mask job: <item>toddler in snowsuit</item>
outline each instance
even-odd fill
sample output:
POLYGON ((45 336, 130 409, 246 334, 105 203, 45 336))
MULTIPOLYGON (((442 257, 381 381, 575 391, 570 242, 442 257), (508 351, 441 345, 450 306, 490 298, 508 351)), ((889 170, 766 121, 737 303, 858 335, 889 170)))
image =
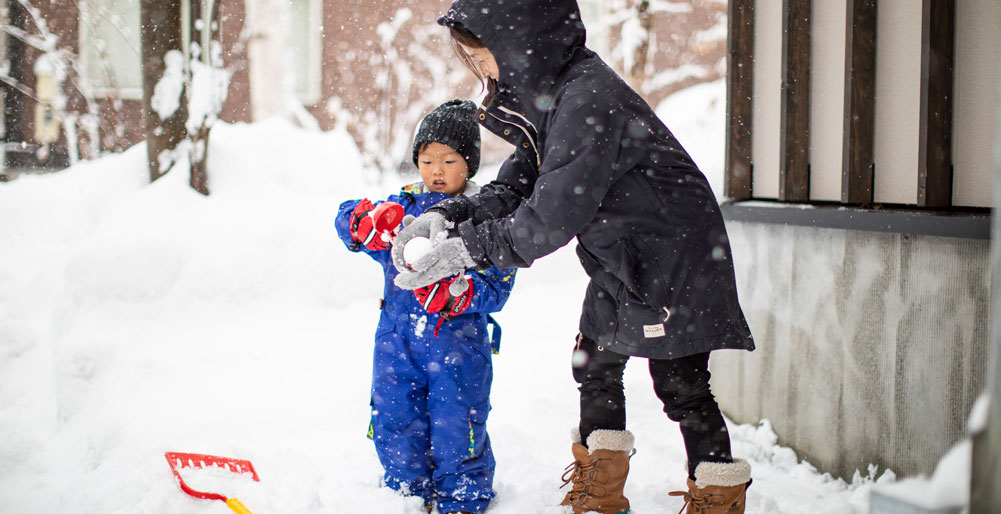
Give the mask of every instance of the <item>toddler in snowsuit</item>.
POLYGON ((395 282, 403 288, 418 288, 466 268, 525 267, 576 238, 579 261, 591 280, 585 294, 574 351, 573 378, 579 383, 580 419, 571 436, 574 462, 563 479, 572 487, 562 501, 576 513, 621 514, 630 508, 624 491, 634 439, 626 427, 626 405, 622 380, 625 364, 632 358, 647 358, 656 393, 670 419, 678 423, 686 444, 688 489, 674 493, 683 497, 690 514, 743 514, 745 493, 751 481, 749 463, 732 455, 726 424, 709 386, 709 352, 721 349, 754 349, 753 339, 738 302, 731 251, 719 205, 698 166, 646 102, 586 45, 586 32, 575 0, 456 0, 438 23, 448 27, 457 55, 489 88, 477 115, 480 124, 514 145, 515 151, 501 167, 496 178, 477 195, 452 198, 431 209, 399 233, 400 245, 418 235, 441 241, 409 270, 394 248, 393 263, 402 270, 395 282))
POLYGON ((476 513, 484 511, 495 494, 492 485, 495 463, 486 429, 492 373, 491 355, 499 343, 500 329, 489 314, 501 310, 514 283, 515 271, 491 267, 443 279, 413 292, 393 285, 397 273, 390 256, 392 231, 373 223, 371 213, 396 202, 408 216, 403 223, 443 200, 459 194, 475 194, 479 187, 467 180, 477 172, 479 161, 479 129, 474 117, 476 108, 472 102, 453 100, 439 106, 422 121, 413 145, 413 157, 423 181, 404 187, 401 192, 373 205, 368 199, 346 201, 341 205, 335 222, 339 236, 352 251, 365 252, 384 267, 385 285, 381 317, 376 333, 373 366, 371 437, 385 471, 384 484, 406 495, 421 496, 429 513, 437 502, 439 513, 476 513), (494 325, 491 337, 487 325, 494 325))

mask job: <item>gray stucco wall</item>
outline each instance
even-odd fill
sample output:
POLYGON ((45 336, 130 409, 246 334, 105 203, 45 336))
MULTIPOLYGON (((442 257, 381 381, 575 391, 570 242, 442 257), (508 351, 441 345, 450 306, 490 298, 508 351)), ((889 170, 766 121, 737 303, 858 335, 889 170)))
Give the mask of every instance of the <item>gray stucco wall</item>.
POLYGON ((847 478, 872 463, 901 475, 932 472, 939 458, 964 435, 970 406, 984 389, 988 361, 989 241, 876 232, 728 221, 741 303, 759 348, 755 352, 714 351, 711 364, 714 391, 725 413, 739 423, 769 418, 780 440, 822 470, 847 478))

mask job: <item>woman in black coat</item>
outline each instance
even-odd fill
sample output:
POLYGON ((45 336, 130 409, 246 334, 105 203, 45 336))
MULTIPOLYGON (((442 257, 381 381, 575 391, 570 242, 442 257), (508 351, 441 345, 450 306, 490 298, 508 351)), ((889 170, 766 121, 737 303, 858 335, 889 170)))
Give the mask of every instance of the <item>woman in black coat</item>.
POLYGON ((680 423, 687 450, 689 474, 688 508, 720 508, 719 512, 741 512, 751 470, 745 461, 731 457, 728 430, 709 387, 708 352, 719 349, 754 349, 753 340, 737 300, 731 252, 719 206, 703 173, 643 99, 585 45, 585 32, 575 0, 456 0, 438 23, 449 27, 458 56, 490 89, 478 113, 480 124, 514 145, 517 150, 503 163, 496 179, 473 197, 460 196, 444 201, 404 227, 393 250, 394 263, 401 271, 396 284, 412 290, 469 268, 526 267, 577 237, 577 256, 591 279, 585 296, 576 345, 574 377, 580 384, 581 423, 573 433, 575 466, 565 480, 574 484, 563 501, 578 513, 588 511, 616 514, 629 509, 622 492, 634 438, 625 428, 625 402, 621 376, 629 356, 648 357, 655 388, 669 418, 680 423), (435 243, 432 252, 412 264, 403 260, 403 246, 413 237, 429 237, 435 243), (707 494, 713 506, 702 505, 707 494), (587 473, 596 466, 604 473, 587 473))

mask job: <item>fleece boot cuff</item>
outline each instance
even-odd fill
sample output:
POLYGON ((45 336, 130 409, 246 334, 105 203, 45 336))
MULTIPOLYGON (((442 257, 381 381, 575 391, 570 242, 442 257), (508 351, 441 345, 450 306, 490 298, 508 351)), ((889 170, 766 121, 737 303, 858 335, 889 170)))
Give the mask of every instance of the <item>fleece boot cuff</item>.
MULTIPOLYGON (((589 436, 586 445, 591 454, 596 450, 606 450, 631 452, 634 447, 634 436, 629 430, 608 430, 600 429, 592 432, 589 436)), ((578 427, 571 428, 571 439, 574 444, 582 444, 580 432, 578 427)))
POLYGON ((732 463, 704 462, 700 463, 695 470, 696 484, 697 488, 714 487, 730 487, 744 484, 750 481, 750 465, 746 460, 734 458, 732 463))

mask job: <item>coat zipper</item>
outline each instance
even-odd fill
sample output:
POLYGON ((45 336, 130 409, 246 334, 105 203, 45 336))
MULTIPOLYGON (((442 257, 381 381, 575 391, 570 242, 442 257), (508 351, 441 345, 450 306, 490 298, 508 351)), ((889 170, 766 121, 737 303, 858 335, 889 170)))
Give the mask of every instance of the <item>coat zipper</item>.
MULTIPOLYGON (((536 142, 535 141, 527 129, 522 125, 502 119, 488 111, 491 116, 505 124, 512 125, 518 128, 524 132, 535 153, 537 164, 537 169, 541 169, 541 161, 536 142)), ((523 120, 535 130, 537 131, 535 126, 523 116, 514 111, 498 105, 498 109, 510 114, 518 117, 523 120)))

